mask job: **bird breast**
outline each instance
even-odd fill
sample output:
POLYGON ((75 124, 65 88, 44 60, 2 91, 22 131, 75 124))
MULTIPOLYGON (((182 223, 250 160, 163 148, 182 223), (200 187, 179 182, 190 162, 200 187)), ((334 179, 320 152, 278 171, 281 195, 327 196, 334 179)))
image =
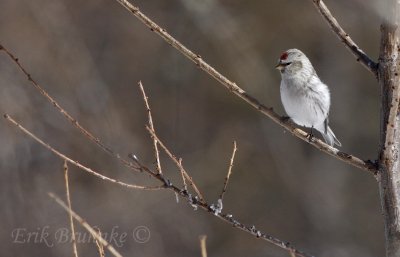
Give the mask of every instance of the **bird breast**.
POLYGON ((309 127, 319 127, 325 120, 327 118, 330 104, 330 100, 329 91, 326 85, 321 82, 318 77, 314 76, 304 82, 303 80, 282 79, 281 86, 281 99, 286 112, 293 121, 299 125, 309 127))

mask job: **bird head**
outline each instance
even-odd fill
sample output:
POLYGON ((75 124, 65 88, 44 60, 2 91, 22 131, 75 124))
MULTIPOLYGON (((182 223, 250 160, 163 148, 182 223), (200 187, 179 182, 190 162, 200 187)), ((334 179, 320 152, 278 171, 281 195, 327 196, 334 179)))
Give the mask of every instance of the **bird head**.
POLYGON ((276 70, 277 69, 281 72, 282 76, 287 75, 292 76, 290 75, 295 75, 300 72, 304 70, 304 68, 311 67, 312 67, 310 62, 308 58, 306 57, 304 53, 297 49, 289 49, 281 54, 281 55, 276 66, 276 70))

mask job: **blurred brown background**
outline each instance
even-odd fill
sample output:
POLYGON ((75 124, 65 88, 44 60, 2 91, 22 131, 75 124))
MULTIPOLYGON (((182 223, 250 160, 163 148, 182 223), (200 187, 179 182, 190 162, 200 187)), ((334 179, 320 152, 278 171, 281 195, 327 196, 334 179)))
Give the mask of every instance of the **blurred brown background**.
MULTIPOLYGON (((299 140, 231 94, 143 25, 115 1, 109 0, 38 0, 34 1, 2 0, 0 4, 0 42, 17 55, 36 80, 88 129, 123 156, 133 152, 149 166, 153 165, 152 145, 144 127, 147 119, 137 82, 142 81, 148 94, 159 136, 179 156, 210 202, 215 202, 221 190, 232 148, 232 140, 237 140, 239 149, 224 204, 224 210, 239 219, 317 256, 384 256, 384 238, 377 185, 371 175, 331 158, 299 140)), ((265 104, 284 114, 279 95, 280 74, 273 68, 282 50, 295 47, 304 51, 312 61, 319 75, 330 87, 332 95, 331 126, 343 145, 342 150, 367 159, 377 158, 379 123, 379 89, 374 77, 358 63, 330 30, 309 0, 242 1, 236 0, 146 0, 135 0, 141 10, 218 70, 265 104)), ((289 256, 287 252, 232 228, 202 211, 195 211, 184 201, 176 203, 174 194, 169 191, 150 192, 129 190, 110 184, 71 167, 70 183, 73 208, 90 223, 109 233, 116 227, 119 233, 128 232, 128 239, 118 250, 125 256, 200 256, 198 236, 206 233, 209 256, 289 256), (152 234, 147 243, 138 243, 131 236, 137 226, 146 226, 152 234)), ((57 230, 68 226, 67 214, 46 196, 49 190, 64 197, 62 161, 2 120, 0 124, 1 256, 71 256, 71 244, 54 242, 57 230), (18 227, 32 232, 48 228, 50 247, 43 242, 16 243, 12 235, 18 227)), ((31 86, 23 75, 5 55, 0 54, 0 111, 11 115, 47 142, 71 157, 111 177, 134 183, 152 184, 152 180, 144 175, 133 175, 79 133, 31 86)), ((372 58, 377 59, 379 46, 379 27, 382 13, 375 0, 327 1, 325 2, 350 35, 372 58)), ((164 172, 180 185, 177 169, 162 155, 164 172)), ((94 243, 82 243, 77 246, 81 256, 98 256, 94 243)))

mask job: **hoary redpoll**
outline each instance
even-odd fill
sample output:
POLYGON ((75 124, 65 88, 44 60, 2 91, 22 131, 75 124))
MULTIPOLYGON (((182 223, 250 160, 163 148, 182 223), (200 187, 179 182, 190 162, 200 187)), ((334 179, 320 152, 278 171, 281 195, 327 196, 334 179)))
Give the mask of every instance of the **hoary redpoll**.
POLYGON ((328 124, 328 117, 330 105, 330 93, 328 87, 319 78, 310 61, 303 52, 297 49, 291 49, 284 52, 280 57, 276 68, 279 69, 282 77, 280 88, 281 98, 284 108, 289 117, 298 125, 311 128, 310 139, 313 135, 313 129, 318 130, 328 144, 332 146, 335 144, 341 147, 341 144, 335 136, 328 124))

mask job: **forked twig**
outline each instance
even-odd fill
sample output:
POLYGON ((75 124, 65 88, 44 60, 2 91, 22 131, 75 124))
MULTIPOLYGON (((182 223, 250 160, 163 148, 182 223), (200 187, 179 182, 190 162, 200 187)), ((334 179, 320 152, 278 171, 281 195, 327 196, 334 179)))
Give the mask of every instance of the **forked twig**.
MULTIPOLYGON (((277 238, 262 232, 258 230, 256 230, 254 226, 247 226, 235 219, 234 219, 232 215, 220 213, 214 217, 216 217, 236 228, 246 232, 254 236, 255 237, 260 238, 278 247, 288 251, 290 250, 294 252, 297 256, 306 257, 313 257, 313 255, 306 253, 295 248, 288 243, 277 238)), ((179 188, 169 183, 166 183, 167 179, 160 174, 156 174, 143 166, 138 160, 136 164, 140 165, 140 168, 147 172, 155 178, 164 183, 164 187, 168 189, 172 190, 177 194, 186 199, 193 205, 195 205, 208 212, 214 214, 214 211, 209 204, 199 201, 194 197, 186 191, 179 188)), ((44 146, 49 150, 54 153, 61 158, 75 165, 80 168, 90 172, 91 170, 70 159, 64 155, 60 153, 38 138, 9 117, 8 115, 5 115, 5 118, 26 134, 34 139, 40 144, 44 146)), ((130 188, 137 188, 137 187, 121 182, 119 182, 120 185, 130 188)), ((109 181, 113 182, 113 179, 108 178, 99 174, 95 173, 96 175, 109 181)))
POLYGON ((106 247, 108 251, 116 257, 122 257, 122 256, 116 249, 100 236, 98 234, 87 222, 72 210, 58 197, 52 193, 51 192, 47 194, 54 200, 65 210, 70 213, 70 215, 82 225, 91 235, 105 247, 106 247))
MULTIPOLYGON (((143 86, 141 81, 139 81, 138 84, 143 96, 144 101, 146 109, 147 109, 148 117, 148 124, 151 130, 155 131, 150 106, 148 100, 148 98, 146 94, 143 86)), ((152 137, 153 141, 153 145, 155 157, 156 158, 157 168, 158 173, 162 174, 161 164, 159 155, 158 144, 156 139, 152 137)))
POLYGON ((323 152, 332 156, 344 162, 368 172, 376 177, 378 170, 375 164, 367 161, 364 161, 357 157, 343 152, 335 148, 316 138, 310 141, 306 132, 296 127, 291 123, 287 121, 281 116, 274 112, 273 108, 267 107, 259 102, 257 99, 251 96, 241 88, 221 74, 214 68, 202 59, 200 55, 194 53, 173 37, 157 24, 143 13, 135 6, 126 0, 115 0, 129 11, 144 24, 168 43, 193 62, 202 70, 212 77, 232 93, 234 94, 249 104, 263 114, 287 130, 293 135, 312 145, 323 152))
POLYGON ((377 70, 378 64, 376 63, 363 52, 360 48, 351 38, 348 33, 346 33, 329 10, 325 4, 322 0, 312 0, 313 4, 324 18, 329 25, 332 30, 344 44, 349 51, 356 57, 358 62, 359 62, 377 78, 378 75, 377 70))
POLYGON ((7 114, 5 114, 4 117, 6 119, 18 128, 27 135, 43 146, 56 155, 62 159, 83 170, 97 177, 112 183, 118 184, 124 187, 145 190, 157 190, 165 188, 165 186, 144 186, 125 183, 121 181, 105 176, 91 169, 68 157, 55 149, 47 143, 46 143, 25 128, 17 122, 11 117, 7 114))
POLYGON ((68 211, 69 216, 69 220, 70 224, 72 241, 73 247, 73 252, 75 257, 78 257, 77 245, 76 244, 75 230, 74 225, 73 218, 70 211, 72 210, 70 197, 69 186, 68 169, 68 165, 66 160, 64 160, 63 168, 64 172, 65 185, 66 191, 66 196, 69 212, 68 211))
POLYGON ((146 128, 149 132, 153 138, 155 138, 163 150, 176 165, 181 172, 189 183, 190 187, 191 186, 198 196, 201 202, 205 202, 205 200, 202 194, 193 180, 192 177, 189 176, 187 172, 182 165, 181 161, 172 153, 158 137, 153 130, 151 130, 147 125, 146 128))
MULTIPOLYGON (((117 154, 109 148, 102 144, 100 140, 96 138, 88 131, 78 124, 79 123, 63 109, 60 106, 52 97, 38 85, 26 71, 15 57, 7 50, 0 45, 0 49, 6 52, 9 56, 18 66, 43 96, 55 106, 79 131, 92 141, 93 141, 102 149, 117 159, 129 168, 140 171, 144 171, 165 184, 162 186, 150 187, 140 186, 129 184, 106 177, 86 167, 62 154, 44 142, 32 133, 27 130, 10 117, 9 115, 5 114, 4 117, 19 129, 62 159, 98 177, 111 182, 116 183, 122 186, 134 189, 147 189, 149 190, 165 188, 172 190, 177 194, 187 199, 191 204, 199 207, 209 213, 215 214, 212 208, 204 201, 199 201, 185 190, 179 188, 170 184, 169 180, 164 177, 160 174, 155 173, 135 159, 135 163, 139 166, 135 166, 131 163, 121 158, 119 154, 117 154)), ((241 223, 229 214, 220 213, 215 216, 231 225, 256 237, 264 240, 276 246, 286 250, 290 250, 298 256, 307 257, 313 257, 313 256, 295 248, 288 243, 272 236, 255 229, 254 225, 250 227, 241 223)), ((180 160, 179 159, 180 167, 184 170, 184 175, 191 185, 195 186, 192 179, 183 168, 180 160)))
POLYGON ((227 176, 225 178, 224 185, 221 193, 219 198, 219 200, 220 198, 222 203, 223 199, 225 193, 227 189, 227 187, 232 170, 235 156, 237 149, 237 145, 236 141, 233 141, 233 150, 229 165, 228 170, 227 176))

